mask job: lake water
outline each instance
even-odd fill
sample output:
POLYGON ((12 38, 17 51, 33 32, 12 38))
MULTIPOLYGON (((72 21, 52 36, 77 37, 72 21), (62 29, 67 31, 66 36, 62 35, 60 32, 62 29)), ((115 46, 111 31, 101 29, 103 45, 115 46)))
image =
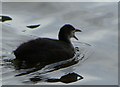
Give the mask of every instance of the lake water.
MULTIPOLYGON (((72 83, 66 85, 117 85, 118 83, 118 6, 117 2, 98 2, 100 3, 94 2, 3 2, 2 5, 2 15, 6 15, 12 18, 12 20, 1 23, 0 24, 2 24, 2 37, 0 37, 2 41, 0 48, 3 50, 0 50, 0 56, 1 54, 0 60, 2 65, 2 58, 5 59, 12 59, 15 57, 12 53, 12 51, 16 49, 20 44, 29 40, 34 39, 40 37, 44 37, 53 38, 57 39, 57 37, 60 27, 64 25, 65 24, 71 24, 75 27, 82 30, 84 32, 78 33, 76 35, 79 39, 79 41, 74 41, 76 40, 72 39, 74 46, 79 46, 80 50, 83 47, 84 51, 82 50, 79 51, 84 53, 87 60, 83 61, 81 61, 77 64, 73 66, 45 74, 49 77, 58 77, 58 78, 66 73, 71 72, 75 72, 79 74, 84 77, 84 78, 85 79, 72 83), (32 24, 39 24, 41 25, 37 28, 32 29, 25 27, 29 25, 34 25, 32 24), (91 46, 87 45, 90 44, 91 46)), ((15 76, 17 72, 12 68, 10 68, 7 64, 7 67, 3 65, 4 66, 0 66, 2 70, 2 84, 5 85, 17 85, 34 84, 32 83, 25 83, 24 81, 28 80, 28 79, 31 75, 16 77, 15 76)), ((65 85, 67 84, 59 82, 57 83, 39 82, 33 85, 65 85)))

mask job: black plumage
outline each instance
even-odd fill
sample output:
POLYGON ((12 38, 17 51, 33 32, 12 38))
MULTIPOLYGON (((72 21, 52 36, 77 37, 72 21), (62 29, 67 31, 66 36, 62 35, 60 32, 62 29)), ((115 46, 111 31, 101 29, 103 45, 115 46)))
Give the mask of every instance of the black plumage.
POLYGON ((36 67, 40 67, 38 68, 40 69, 49 64, 50 64, 61 61, 69 59, 73 57, 75 53, 74 47, 73 46, 70 40, 70 38, 75 37, 73 38, 77 39, 74 33, 77 32, 81 32, 81 30, 75 29, 72 25, 68 24, 65 24, 60 30, 58 35, 59 39, 57 40, 58 39, 43 38, 39 38, 32 40, 31 40, 20 45, 14 52, 14 54, 16 58, 14 60, 14 64, 17 70, 18 69, 24 69, 36 67))

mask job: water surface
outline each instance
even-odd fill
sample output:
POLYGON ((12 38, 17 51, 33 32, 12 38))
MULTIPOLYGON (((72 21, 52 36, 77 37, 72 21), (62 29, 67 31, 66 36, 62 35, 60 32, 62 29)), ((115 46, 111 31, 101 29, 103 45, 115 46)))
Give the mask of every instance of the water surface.
MULTIPOLYGON (((89 49, 87 48, 83 48, 88 51, 88 52, 86 56, 87 60, 74 66, 66 68, 67 69, 58 70, 54 72, 50 72, 50 73, 46 75, 49 77, 59 77, 68 72, 72 72, 73 71, 77 73, 78 73, 84 77, 84 79, 73 83, 70 83, 70 85, 117 85, 118 83, 118 78, 117 80, 118 74, 118 37, 117 20, 118 22, 117 13, 117 3, 110 2, 102 3, 78 2, 70 2, 66 3, 60 2, 31 2, 33 3, 27 2, 3 2, 2 7, 2 15, 6 15, 11 17, 12 21, 0 23, 2 24, 2 37, 0 37, 2 41, 2 45, 0 48, 2 48, 1 55, 4 58, 10 59, 14 58, 14 54, 11 54, 13 50, 14 50, 22 43, 35 38, 42 37, 57 38, 57 35, 59 31, 60 27, 67 23, 71 24, 75 27, 82 30, 83 32, 79 34, 77 32, 76 37, 77 35, 79 39, 78 43, 73 39, 72 40, 74 45, 80 46, 81 49, 82 42, 90 44, 94 49, 94 53, 90 53, 92 52, 87 50, 89 49), (29 25, 38 25, 36 24, 40 24, 40 26, 34 29, 27 28, 26 26, 29 25), (90 56, 87 55, 91 54, 90 56)), ((5 85, 14 85, 29 84, 27 83, 23 83, 23 81, 28 80, 29 75, 27 76, 17 77, 13 77, 16 73, 14 69, 8 67, 2 66, 1 65, 2 73, 2 84, 5 85)), ((66 85, 63 83, 55 83, 39 82, 34 85, 40 85, 40 84, 44 85, 48 84, 51 85, 66 85)), ((85 47, 89 46, 87 45, 88 46, 83 46, 85 47)))

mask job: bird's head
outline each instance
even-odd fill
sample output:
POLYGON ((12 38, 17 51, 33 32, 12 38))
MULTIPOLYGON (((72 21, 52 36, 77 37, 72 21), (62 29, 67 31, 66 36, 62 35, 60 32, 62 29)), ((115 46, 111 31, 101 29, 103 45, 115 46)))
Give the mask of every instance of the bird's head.
POLYGON ((62 27, 61 28, 59 34, 59 40, 68 41, 70 41, 70 38, 75 38, 77 40, 79 39, 75 36, 75 32, 83 32, 80 30, 75 28, 71 25, 70 24, 66 24, 62 27))

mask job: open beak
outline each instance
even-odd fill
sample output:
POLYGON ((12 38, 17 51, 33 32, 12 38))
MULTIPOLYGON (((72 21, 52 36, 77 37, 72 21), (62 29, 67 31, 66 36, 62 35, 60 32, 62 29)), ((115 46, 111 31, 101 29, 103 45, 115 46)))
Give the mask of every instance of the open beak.
POLYGON ((81 30, 77 29, 75 29, 75 32, 83 32, 81 30))
POLYGON ((73 38, 75 38, 77 40, 79 39, 74 35, 73 38))
MULTIPOLYGON (((75 29, 75 32, 83 32, 81 30, 77 29, 75 29)), ((79 39, 74 35, 73 38, 75 38, 77 40, 79 39)))

